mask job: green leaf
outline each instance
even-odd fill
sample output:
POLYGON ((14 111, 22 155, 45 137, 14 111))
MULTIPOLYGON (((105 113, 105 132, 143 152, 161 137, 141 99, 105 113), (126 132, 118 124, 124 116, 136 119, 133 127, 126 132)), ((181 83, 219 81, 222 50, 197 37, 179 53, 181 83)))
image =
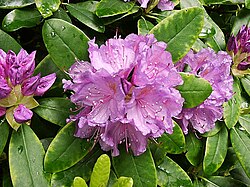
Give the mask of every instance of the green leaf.
POLYGON ((241 96, 241 92, 239 86, 238 81, 234 81, 233 88, 234 95, 233 96, 229 101, 224 103, 223 106, 224 110, 223 114, 224 120, 226 125, 229 129, 235 126, 239 118, 240 114, 241 96))
POLYGON ((240 79, 242 84, 242 85, 249 96, 250 96, 250 76, 248 75, 244 76, 244 77, 240 79))
POLYGON ((230 172, 230 175, 235 179, 242 182, 243 183, 247 185, 245 186, 250 186, 250 179, 246 174, 244 170, 239 162, 237 162, 237 163, 230 172))
POLYGON ((163 20, 153 28, 150 32, 150 33, 154 34, 158 41, 162 41, 166 42, 168 46, 167 49, 172 55, 173 62, 176 62, 182 58, 190 49, 197 39, 200 33, 203 26, 204 18, 203 11, 202 9, 197 7, 193 7, 193 8, 184 9, 172 14, 163 20))
POLYGON ((245 187, 245 185, 239 181, 234 179, 230 177, 216 176, 212 176, 205 180, 206 182, 206 187, 237 187, 235 186, 240 187, 245 187))
POLYGON ((110 169, 111 165, 109 156, 105 154, 102 154, 97 160, 94 166, 93 171, 91 175, 90 182, 90 187, 95 187, 106 186, 108 182, 110 173, 110 169))
POLYGON ((73 187, 88 187, 84 179, 80 177, 75 177, 73 183, 73 187))
POLYGON ((44 168, 47 172, 51 172, 51 173, 65 170, 69 168, 81 160, 89 151, 92 146, 92 144, 85 139, 82 139, 74 137, 75 128, 75 124, 73 123, 69 123, 61 129, 51 143, 45 155, 44 162, 44 168))
POLYGON ((39 106, 32 110, 36 113, 41 117, 46 120, 50 122, 60 126, 64 126, 66 123, 66 119, 70 117, 68 116, 73 113, 70 110, 75 108, 75 106, 69 99, 63 98, 57 97, 59 98, 44 98, 39 100, 39 106))
POLYGON ((223 121, 218 121, 215 123, 215 127, 209 131, 204 133, 205 134, 201 134, 202 137, 208 137, 213 136, 218 133, 225 124, 223 121))
POLYGON ((219 26, 215 23, 207 13, 205 9, 202 5, 199 0, 180 0, 180 4, 181 8, 195 7, 199 7, 203 9, 205 19, 204 20, 204 27, 210 27, 210 24, 214 30, 215 28, 215 34, 211 37, 210 37, 205 40, 205 43, 216 51, 218 51, 224 49, 225 49, 225 38, 223 33, 219 26))
POLYGON ((173 154, 179 154, 183 152, 184 152, 185 146, 185 138, 182 130, 178 124, 174 122, 173 134, 168 134, 166 133, 162 134, 162 136, 157 139, 158 144, 160 145, 159 147, 168 153, 173 154))
POLYGON ((73 25, 63 20, 59 19, 53 19, 46 20, 43 26, 43 32, 42 32, 45 45, 50 55, 54 62, 62 72, 66 70, 74 63, 76 59, 83 60, 87 60, 88 58, 88 46, 87 42, 89 41, 88 37, 79 29, 73 25))
POLYGON ((143 19, 139 19, 137 23, 138 30, 138 34, 145 35, 149 33, 149 32, 154 26, 152 23, 146 20, 144 19, 146 18, 141 18, 143 19))
POLYGON ((230 131, 230 139, 233 147, 240 162, 243 168, 248 176, 249 178, 250 176, 250 162, 249 158, 250 152, 250 141, 249 134, 246 134, 242 131, 238 129, 233 127, 230 131))
POLYGON ((19 52, 21 48, 20 44, 18 44, 16 40, 11 37, 11 36, 4 32, 5 31, 0 30, 0 43, 1 49, 5 51, 6 52, 8 52, 8 50, 11 50, 15 52, 16 53, 18 53, 19 52))
POLYGON ((225 159, 227 153, 228 139, 228 135, 227 128, 225 127, 223 127, 220 132, 213 136, 207 138, 206 145, 205 154, 203 162, 203 169, 205 173, 210 175, 212 174, 220 168, 225 159))
POLYGON ((34 0, 0 0, 0 8, 7 9, 21 8, 27 6, 28 6, 34 3, 34 0))
POLYGON ((250 134, 250 124, 249 126, 250 122, 250 114, 246 114, 239 117, 239 122, 242 127, 250 134))
POLYGON ((55 12, 54 12, 53 16, 50 17, 54 18, 61 19, 70 23, 72 23, 71 20, 71 19, 67 13, 63 8, 59 7, 59 9, 55 12))
POLYGON ((129 177, 120 177, 112 187, 132 187, 133 185, 133 179, 129 177))
POLYGON ((250 0, 245 0, 245 2, 246 8, 250 9, 250 0))
POLYGON ((7 14, 4 18, 2 24, 4 30, 10 32, 15 31, 21 28, 30 28, 35 26, 39 24, 43 21, 42 17, 39 12, 35 9, 15 9, 7 14))
POLYGON ((44 150, 41 143, 38 138, 29 126, 25 125, 21 125, 20 129, 17 131, 19 132, 13 131, 10 142, 9 149, 9 158, 10 172, 13 184, 13 186, 35 186, 39 187, 44 186, 44 187, 49 186, 47 181, 44 175, 43 166, 44 150))
POLYGON ((127 153, 124 147, 123 146, 120 150, 120 155, 116 157, 113 157, 113 166, 118 177, 124 176, 132 178, 134 182, 134 186, 139 187, 146 187, 144 186, 151 187, 156 187, 156 170, 154 162, 151 153, 149 149, 141 155, 139 156, 133 156, 132 153, 127 153))
POLYGON ((185 171, 176 163, 173 160, 166 156, 163 162, 158 166, 157 167, 157 171, 158 185, 160 186, 164 186, 166 187, 171 186, 176 187, 174 186, 178 186, 193 187, 192 182, 191 180, 185 171))
POLYGON ((98 32, 104 33, 105 29, 105 27, 100 19, 92 12, 87 9, 86 8, 86 4, 89 2, 80 2, 82 3, 72 4, 67 4, 67 8, 70 14, 80 21, 81 22, 94 30, 98 32))
POLYGON ((180 92, 183 98, 185 99, 184 104, 184 108, 192 108, 197 106, 200 104, 209 97, 212 92, 212 88, 209 82, 202 78, 194 76, 196 75, 184 73, 180 73, 184 82, 183 84, 177 87, 177 88, 180 92))
POLYGON ((59 0, 34 0, 36 4, 36 6, 39 11, 44 18, 46 18, 54 14, 52 13, 56 11, 57 11, 61 3, 61 1, 59 0))
POLYGON ((240 9, 235 18, 234 23, 232 29, 232 33, 235 37, 236 36, 242 26, 245 25, 250 26, 250 10, 245 8, 241 8, 243 9, 240 9))
POLYGON ((94 165, 98 157, 103 153, 99 147, 94 147, 83 159, 76 164, 70 168, 64 171, 59 172, 52 175, 51 184, 52 187, 56 187, 60 186, 71 187, 73 181, 75 177, 79 176, 83 178, 85 181, 89 181, 94 165))
POLYGON ((113 185, 117 182, 117 178, 116 175, 112 169, 111 168, 108 182, 109 183, 105 186, 108 187, 113 187, 113 185))
POLYGON ((194 134, 190 132, 186 137, 186 143, 187 153, 185 155, 187 159, 193 166, 197 166, 201 163, 202 157, 202 141, 197 138, 194 134))
POLYGON ((120 0, 102 0, 97 4, 96 15, 99 17, 106 17, 113 16, 121 14, 126 13, 134 7, 135 2, 131 1, 132 2, 124 2, 120 0))
POLYGON ((6 120, 4 119, 0 121, 0 130, 1 134, 0 139, 0 155, 1 155, 4 149, 8 139, 9 133, 9 126, 6 120))

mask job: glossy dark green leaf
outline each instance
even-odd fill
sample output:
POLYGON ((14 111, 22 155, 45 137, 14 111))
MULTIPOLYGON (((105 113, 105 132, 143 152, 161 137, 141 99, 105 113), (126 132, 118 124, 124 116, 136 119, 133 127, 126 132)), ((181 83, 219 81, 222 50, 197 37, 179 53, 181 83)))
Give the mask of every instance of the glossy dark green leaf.
POLYGON ((239 122, 242 127, 250 134, 250 114, 246 114, 239 117, 239 122))
POLYGON ((197 166, 201 163, 202 159, 202 140, 199 139, 194 135, 195 134, 190 132, 186 137, 186 145, 187 153, 185 155, 187 159, 192 165, 197 166))
POLYGON ((193 187, 192 182, 191 180, 185 171, 176 163, 173 160, 166 156, 163 162, 158 166, 157 167, 157 171, 158 185, 162 187, 174 186, 178 186, 193 187))
POLYGON ((245 187, 245 185, 239 181, 234 179, 230 177, 216 176, 213 176, 209 177, 206 181, 206 187, 245 187))
POLYGON ((85 180, 83 178, 79 177, 75 177, 73 183, 73 187, 88 187, 88 185, 87 185, 85 180))
POLYGON ((173 133, 172 134, 168 134, 166 133, 162 134, 162 136, 157 139, 159 146, 162 150, 163 148, 166 153, 175 154, 179 154, 183 152, 184 152, 185 146, 185 138, 182 130, 178 124, 177 123, 173 123, 175 124, 173 129, 173 133))
POLYGON ((29 126, 23 124, 17 132, 13 131, 10 142, 9 149, 9 159, 10 171, 12 182, 14 186, 35 186, 39 187, 43 186, 45 187, 49 186, 44 174, 43 170, 43 166, 44 150, 41 143, 38 138, 29 126))
POLYGON ((237 14, 236 19, 235 17, 234 23, 232 29, 232 33, 235 37, 236 36, 240 29, 243 25, 248 25, 249 27, 250 23, 249 21, 250 19, 250 10, 245 8, 242 8, 242 10, 241 8, 237 14))
POLYGON ((205 152, 205 154, 203 162, 203 168, 204 172, 210 175, 212 174, 220 168, 225 159, 227 153, 228 139, 228 135, 227 128, 225 127, 223 127, 220 132, 213 136, 207 138, 205 152))
POLYGON ((150 22, 148 21, 143 18, 144 19, 139 19, 137 23, 138 30, 138 34, 140 34, 145 35, 149 33, 149 31, 155 26, 150 22))
POLYGON ((223 104, 224 111, 223 114, 224 120, 226 125, 229 129, 236 125, 237 122, 239 118, 240 113, 241 97, 241 92, 240 90, 238 81, 234 81, 233 90, 234 93, 231 99, 227 102, 223 104))
POLYGON ((103 186, 107 186, 108 180, 109 180, 110 170, 111 165, 109 156, 105 154, 102 154, 97 160, 95 164, 91 175, 90 182, 90 187, 96 187, 103 186))
POLYGON ((247 134, 244 132, 236 128, 232 128, 230 132, 230 137, 232 145, 241 164, 243 168, 248 176, 249 178, 250 176, 250 162, 249 158, 250 152, 250 141, 249 134, 247 134))
POLYGON ((133 156, 132 153, 127 153, 124 147, 123 146, 120 150, 120 155, 116 157, 113 157, 113 166, 118 177, 124 176, 132 178, 134 182, 134 186, 139 187, 146 187, 144 186, 151 187, 156 187, 156 180, 157 182, 156 175, 156 170, 154 162, 151 153, 149 149, 141 155, 139 156, 133 156))
POLYGON ((76 59, 83 60, 87 60, 88 58, 88 46, 87 42, 89 41, 88 37, 79 29, 73 25, 63 20, 59 19, 50 19, 46 21, 45 22, 43 26, 43 37, 45 45, 51 57, 56 65, 63 71, 67 70, 75 61, 76 59))
POLYGON ((55 12, 54 12, 53 16, 50 17, 53 18, 61 19, 70 23, 72 23, 71 20, 71 19, 67 13, 63 8, 59 7, 59 9, 55 12))
POLYGON ((116 183, 114 183, 113 187, 132 187, 133 185, 133 179, 129 177, 119 177, 121 178, 117 179, 116 183))
POLYGON ((41 14, 35 9, 15 9, 7 14, 4 18, 2 24, 3 29, 6 31, 10 32, 15 31, 21 28, 29 28, 34 27, 39 24, 43 21, 41 14))
POLYGON ((215 23, 207 13, 205 9, 202 5, 200 1, 198 0, 180 0, 180 4, 181 8, 195 7, 199 7, 203 9, 205 19, 204 20, 204 27, 206 27, 210 25, 215 29, 215 34, 211 37, 207 38, 205 41, 205 43, 216 51, 218 51, 224 49, 225 49, 225 38, 223 33, 219 26, 215 23))
POLYGON ((56 11, 57 11, 61 3, 61 1, 59 0, 34 0, 36 4, 36 6, 39 11, 44 18, 46 18, 54 14, 52 13, 56 11))
POLYGON ((150 32, 150 33, 154 34, 158 41, 163 41, 167 43, 168 44, 167 51, 168 51, 172 54, 172 58, 174 62, 176 62, 184 56, 190 49, 197 39, 200 33, 203 26, 204 20, 203 10, 202 9, 197 7, 193 7, 193 8, 184 9, 172 14, 163 20, 153 28, 150 32))
POLYGON ((135 2, 131 1, 130 2, 126 2, 118 0, 102 0, 98 3, 96 11, 96 15, 100 17, 106 17, 113 16, 126 13, 134 7, 135 2))
POLYGON ((11 37, 11 36, 4 32, 5 31, 0 30, 0 43, 1 49, 5 51, 6 52, 8 52, 8 50, 11 50, 15 52, 16 53, 18 53, 19 52, 21 48, 20 44, 18 44, 16 40, 11 37))
POLYGON ((177 88, 180 92, 183 98, 185 99, 184 104, 184 108, 192 108, 199 105, 200 104, 209 97, 212 92, 212 88, 209 82, 206 80, 202 78, 197 77, 194 75, 193 74, 181 73, 182 78, 184 82, 183 84, 177 87, 177 88))
POLYGON ((0 8, 7 9, 21 8, 32 4, 34 3, 34 0, 0 0, 0 8))
POLYGON ((201 134, 202 137, 208 137, 213 136, 218 133, 225 124, 223 121, 218 121, 215 123, 215 127, 209 131, 204 133, 205 134, 201 134))
POLYGON ((81 22, 94 30, 98 32, 104 33, 103 32, 105 31, 105 27, 102 22, 100 18, 99 18, 92 12, 87 9, 86 10, 85 4, 88 2, 80 2, 82 3, 72 4, 67 4, 67 8, 70 14, 80 21, 81 22))
POLYGON ((74 137, 75 128, 75 124, 74 123, 70 123, 65 126, 60 131, 53 140, 50 145, 46 153, 44 160, 44 167, 45 171, 53 173, 65 170, 69 168, 78 162, 89 152, 92 145, 92 143, 88 142, 86 139, 82 139, 74 137))
POLYGON ((5 119, 1 119, 3 120, 0 120, 0 130, 1 134, 0 139, 0 155, 2 154, 3 150, 4 149, 8 139, 9 133, 9 125, 5 119))
MULTIPOLYGON (((242 85, 249 96, 250 96, 250 76, 248 75, 247 75, 243 77, 242 76, 241 81, 242 85)), ((250 11, 249 12, 250 14, 250 11)))
POLYGON ((52 187, 56 187, 60 186, 71 187, 73 181, 75 177, 79 176, 83 178, 85 181, 89 181, 92 171, 92 170, 97 159, 103 152, 101 151, 99 147, 97 148, 95 147, 91 152, 86 155, 83 159, 76 164, 70 168, 64 171, 59 172, 52 175, 51 184, 52 187))
POLYGON ((246 174, 244 170, 239 162, 237 162, 236 166, 235 164, 232 170, 230 170, 230 175, 235 179, 242 182, 242 183, 248 185, 246 186, 250 186, 250 179, 246 174))
POLYGON ((48 121, 50 121, 50 122, 60 126, 64 126, 66 123, 66 119, 70 117, 68 116, 73 113, 70 110, 75 108, 75 106, 69 99, 63 98, 57 97, 59 98, 45 98, 38 100, 39 104, 40 105, 33 110, 34 111, 39 115, 39 116, 48 121))

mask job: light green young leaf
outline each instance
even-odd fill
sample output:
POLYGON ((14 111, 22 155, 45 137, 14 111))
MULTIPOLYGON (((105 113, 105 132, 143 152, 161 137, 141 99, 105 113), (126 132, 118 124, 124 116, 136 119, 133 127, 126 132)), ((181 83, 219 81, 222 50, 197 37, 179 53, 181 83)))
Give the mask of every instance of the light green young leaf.
POLYGON ((52 13, 56 11, 57 11, 61 3, 61 1, 59 0, 35 0, 36 6, 39 11, 44 18, 46 18, 54 14, 52 13))
POLYGON ((83 178, 79 177, 75 177, 73 183, 73 187, 88 187, 85 180, 83 178))

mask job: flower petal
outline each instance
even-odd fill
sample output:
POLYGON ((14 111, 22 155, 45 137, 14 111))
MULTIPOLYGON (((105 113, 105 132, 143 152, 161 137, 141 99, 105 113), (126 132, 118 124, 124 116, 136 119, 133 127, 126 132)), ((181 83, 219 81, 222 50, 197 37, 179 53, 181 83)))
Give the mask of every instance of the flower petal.
POLYGON ((44 77, 40 78, 39 83, 37 87, 35 93, 34 91, 34 95, 39 96, 41 96, 52 86, 56 79, 56 75, 57 74, 53 73, 51 74, 50 74, 44 77))
POLYGON ((33 112, 29 109, 25 107, 25 105, 20 104, 14 111, 13 116, 14 114, 14 118, 17 123, 23 123, 28 121, 32 118, 33 114, 33 112))

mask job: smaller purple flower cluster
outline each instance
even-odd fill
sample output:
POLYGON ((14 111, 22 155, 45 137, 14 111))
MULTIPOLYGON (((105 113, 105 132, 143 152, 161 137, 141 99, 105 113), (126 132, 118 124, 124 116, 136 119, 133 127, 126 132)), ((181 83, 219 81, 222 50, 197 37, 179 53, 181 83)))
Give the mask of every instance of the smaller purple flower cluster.
MULTIPOLYGON (((172 1, 168 0, 159 0, 158 5, 157 3, 157 8, 163 11, 168 10, 173 10, 174 8, 174 3, 172 1)), ((150 0, 138 0, 138 1, 141 5, 142 8, 147 8, 150 3, 150 0)), ((129 0, 123 0, 126 2, 131 1, 129 0)))
POLYGON ((250 68, 250 28, 248 28, 248 26, 243 25, 237 35, 235 36, 232 35, 229 39, 228 43, 227 44, 227 49, 231 55, 232 55, 234 64, 233 65, 232 70, 234 75, 238 76, 242 74, 242 72, 239 72, 241 71, 248 70, 246 69, 250 68), (236 70, 241 70, 239 71, 236 70))
POLYGON ((76 116, 71 116, 69 121, 75 121, 77 125, 75 136, 83 138, 88 138, 95 137, 99 142, 103 150, 112 150, 112 156, 119 155, 118 145, 126 141, 126 148, 130 147, 135 155, 141 155, 146 149, 148 138, 155 138, 161 136, 163 132, 172 133, 173 129, 172 117, 177 116, 181 111, 184 100, 179 93, 174 87, 183 83, 183 81, 173 65, 170 53, 165 50, 167 46, 164 42, 157 42, 153 35, 144 36, 140 35, 130 34, 124 39, 111 39, 107 40, 106 44, 99 47, 95 44, 93 40, 89 42, 89 55, 91 63, 80 61, 76 62, 69 70, 69 74, 72 80, 63 80, 65 90, 73 90, 70 100, 79 107, 80 111, 76 116))
POLYGON ((177 121, 182 128, 184 133, 187 134, 188 132, 188 127, 196 130, 202 133, 206 132, 212 129, 215 125, 216 121, 222 118, 223 112, 223 103, 227 101, 232 97, 233 93, 232 88, 233 82, 233 78, 230 74, 230 68, 232 61, 230 56, 225 52, 221 51, 216 54, 212 49, 208 48, 209 49, 203 49, 197 53, 191 51, 180 61, 176 64, 178 71, 183 71, 185 65, 188 65, 190 69, 189 73, 196 75, 205 79, 211 84, 213 90, 211 94, 203 103, 196 107, 192 108, 183 108, 182 112, 178 116, 177 121))
POLYGON ((9 123, 16 131, 21 124, 30 120, 33 114, 31 110, 29 110, 39 105, 32 96, 41 96, 51 87, 54 82, 56 78, 55 73, 49 75, 41 78, 41 75, 32 76, 35 66, 35 52, 28 54, 25 50, 21 49, 17 56, 13 51, 8 51, 7 54, 2 50, 0 48, 0 117, 6 114, 6 118, 9 123))

